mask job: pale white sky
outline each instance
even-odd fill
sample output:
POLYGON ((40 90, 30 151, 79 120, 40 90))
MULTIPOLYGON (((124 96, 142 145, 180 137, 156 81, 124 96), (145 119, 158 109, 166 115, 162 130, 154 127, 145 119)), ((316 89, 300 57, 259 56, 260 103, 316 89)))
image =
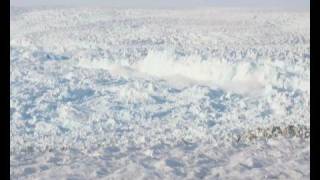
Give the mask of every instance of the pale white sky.
POLYGON ((268 7, 287 8, 310 8, 310 0, 10 0, 11 6, 41 6, 45 5, 48 6, 55 5, 78 6, 91 5, 93 6, 100 5, 118 7, 142 7, 140 8, 149 7, 157 7, 161 8, 170 7, 183 7, 206 6, 230 6, 253 7, 262 7, 270 8, 268 7))

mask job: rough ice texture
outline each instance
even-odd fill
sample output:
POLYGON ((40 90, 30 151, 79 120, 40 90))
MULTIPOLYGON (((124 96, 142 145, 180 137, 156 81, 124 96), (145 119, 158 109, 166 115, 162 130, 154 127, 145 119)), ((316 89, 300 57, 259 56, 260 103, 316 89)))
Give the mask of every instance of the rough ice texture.
POLYGON ((97 8, 61 8, 31 9, 11 8, 10 17, 10 123, 11 179, 241 179, 310 179, 309 163, 310 157, 309 139, 310 123, 310 19, 308 11, 291 11, 226 8, 211 8, 176 10, 152 10, 97 8))

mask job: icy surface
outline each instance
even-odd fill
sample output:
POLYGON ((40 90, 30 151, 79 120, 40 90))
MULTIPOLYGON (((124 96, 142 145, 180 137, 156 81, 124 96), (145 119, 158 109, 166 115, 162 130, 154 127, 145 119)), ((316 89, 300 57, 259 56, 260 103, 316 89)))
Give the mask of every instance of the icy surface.
POLYGON ((11 8, 10 17, 10 74, 10 107, 11 179, 241 179, 309 179, 310 81, 310 21, 309 12, 219 8, 175 10, 162 10, 114 9, 102 8, 61 8, 31 9, 11 8))

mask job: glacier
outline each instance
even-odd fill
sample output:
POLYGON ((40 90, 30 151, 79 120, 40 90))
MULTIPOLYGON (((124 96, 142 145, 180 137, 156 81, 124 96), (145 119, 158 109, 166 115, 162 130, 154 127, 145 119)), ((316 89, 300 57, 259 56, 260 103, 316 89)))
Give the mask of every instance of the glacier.
POLYGON ((122 9, 103 7, 69 7, 25 8, 11 7, 10 16, 10 175, 12 179, 273 179, 310 179, 310 12, 303 10, 273 10, 213 7, 208 8, 164 9, 122 9))

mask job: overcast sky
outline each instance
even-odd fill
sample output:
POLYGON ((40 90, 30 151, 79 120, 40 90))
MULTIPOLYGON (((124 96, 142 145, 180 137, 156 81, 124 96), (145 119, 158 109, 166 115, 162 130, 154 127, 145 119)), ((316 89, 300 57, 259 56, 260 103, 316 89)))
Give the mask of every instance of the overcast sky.
POLYGON ((207 6, 230 6, 253 7, 265 7, 270 8, 268 7, 287 8, 310 8, 310 0, 10 0, 11 6, 40 6, 47 5, 45 6, 55 5, 78 6, 90 5, 95 6, 100 5, 118 7, 142 7, 140 8, 149 7, 157 7, 161 8, 170 7, 184 7, 207 6))

